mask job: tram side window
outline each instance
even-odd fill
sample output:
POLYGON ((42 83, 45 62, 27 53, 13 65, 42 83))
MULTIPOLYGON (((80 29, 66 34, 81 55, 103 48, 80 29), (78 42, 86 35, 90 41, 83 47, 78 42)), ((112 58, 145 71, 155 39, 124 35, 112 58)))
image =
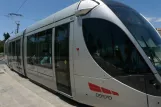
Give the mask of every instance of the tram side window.
POLYGON ((7 55, 7 43, 5 43, 4 46, 4 55, 7 55))
POLYGON ((99 65, 101 67, 108 73, 113 76, 128 75, 135 74, 148 73, 150 72, 149 68, 138 52, 134 45, 131 42, 125 33, 116 25, 108 21, 101 19, 84 19, 83 22, 83 33, 86 44, 89 51, 93 58, 99 65))
POLYGON ((20 42, 21 40, 20 39, 16 41, 16 52, 17 62, 20 62, 20 42))
POLYGON ((9 62, 12 62, 12 43, 10 41, 9 46, 9 54, 10 58, 9 56, 9 62))
POLYGON ((42 32, 39 32, 37 35, 37 51, 38 55, 37 57, 38 65, 41 66, 49 68, 52 68, 52 29, 47 30, 42 32))
POLYGON ((8 51, 8 57, 9 55, 8 60, 10 63, 11 61, 11 56, 10 58, 11 54, 11 42, 9 42, 8 45, 9 50, 8 51))
POLYGON ((17 40, 16 43, 16 56, 20 56, 20 40, 17 40))
POLYGON ((11 41, 9 44, 9 56, 11 56, 11 41))
POLYGON ((12 52, 13 62, 15 60, 15 56, 14 58, 15 54, 15 41, 13 41, 12 44, 12 52))
POLYGON ((7 55, 8 55, 8 49, 7 51, 8 47, 7 49, 7 43, 5 43, 4 46, 5 50, 4 48, 4 54, 7 55))
POLYGON ((32 36, 28 36, 27 39, 27 62, 28 64, 32 64, 32 65, 36 64, 36 55, 37 57, 36 52, 36 36, 34 35, 30 35, 32 36))
POLYGON ((10 56, 10 44, 9 42, 7 46, 8 50, 8 55, 6 56, 10 56))

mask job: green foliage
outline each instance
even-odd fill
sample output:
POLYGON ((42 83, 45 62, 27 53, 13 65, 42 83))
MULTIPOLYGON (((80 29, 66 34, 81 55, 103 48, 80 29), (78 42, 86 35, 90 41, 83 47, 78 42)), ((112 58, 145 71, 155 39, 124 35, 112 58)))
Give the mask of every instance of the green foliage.
POLYGON ((4 38, 4 42, 5 41, 10 37, 9 33, 5 33, 3 34, 4 38))
POLYGON ((6 40, 10 37, 9 33, 4 33, 3 36, 4 36, 4 40, 2 41, 0 41, 0 53, 4 52, 4 44, 6 40))
POLYGON ((4 52, 4 46, 2 45, 0 45, 0 53, 4 52))
POLYGON ((4 50, 4 42, 2 41, 0 41, 0 52, 1 54, 4 50))

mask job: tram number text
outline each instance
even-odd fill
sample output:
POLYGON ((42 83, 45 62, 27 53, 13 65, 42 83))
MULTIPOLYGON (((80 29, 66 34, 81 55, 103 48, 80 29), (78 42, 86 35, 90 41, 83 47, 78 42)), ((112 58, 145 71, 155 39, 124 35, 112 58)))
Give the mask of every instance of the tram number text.
POLYGON ((96 92, 96 97, 104 99, 112 100, 112 97, 110 96, 97 93, 96 92))

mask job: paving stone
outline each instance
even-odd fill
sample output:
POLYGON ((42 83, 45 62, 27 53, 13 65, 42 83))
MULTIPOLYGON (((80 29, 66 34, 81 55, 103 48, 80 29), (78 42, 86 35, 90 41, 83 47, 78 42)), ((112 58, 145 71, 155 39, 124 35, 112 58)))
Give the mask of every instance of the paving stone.
POLYGON ((74 101, 67 98, 62 96, 62 95, 52 93, 41 87, 33 83, 27 79, 20 76, 16 73, 10 70, 7 66, 7 65, 1 63, 0 61, 0 72, 3 72, 3 74, 0 74, 0 107, 89 107, 84 105, 82 106, 74 101), (61 98, 63 97, 63 99, 61 98))

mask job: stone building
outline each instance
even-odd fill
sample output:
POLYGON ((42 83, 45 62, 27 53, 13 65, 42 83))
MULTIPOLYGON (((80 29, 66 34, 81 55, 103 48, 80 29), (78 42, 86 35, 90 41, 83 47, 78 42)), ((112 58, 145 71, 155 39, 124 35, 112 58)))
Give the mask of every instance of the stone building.
POLYGON ((156 29, 159 33, 161 36, 161 28, 156 28, 156 29))

